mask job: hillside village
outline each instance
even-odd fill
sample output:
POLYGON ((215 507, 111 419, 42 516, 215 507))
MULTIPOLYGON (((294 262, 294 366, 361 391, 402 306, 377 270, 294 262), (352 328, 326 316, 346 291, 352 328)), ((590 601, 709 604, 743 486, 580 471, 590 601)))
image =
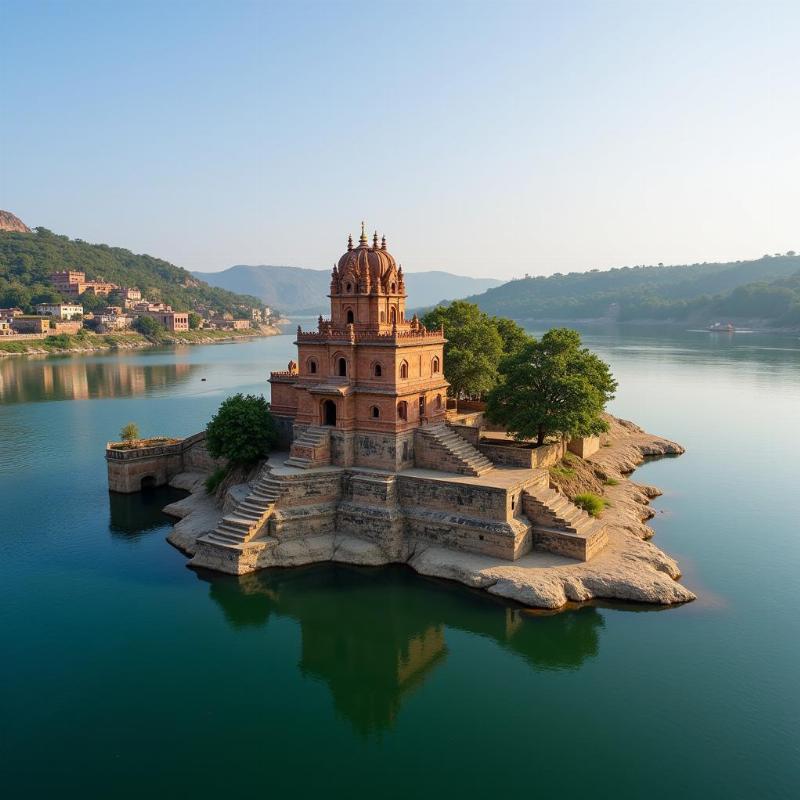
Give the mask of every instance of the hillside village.
POLYGON ((88 280, 84 271, 64 270, 51 274, 50 281, 51 288, 63 298, 60 302, 36 303, 35 314, 26 314, 21 307, 0 308, 0 335, 8 337, 42 337, 61 334, 76 334, 83 328, 96 333, 123 332, 133 330, 144 333, 162 330, 176 332, 199 328, 213 330, 244 330, 271 324, 273 313, 269 306, 249 309, 251 318, 236 318, 229 312, 220 313, 210 308, 199 306, 192 312, 174 310, 169 304, 144 297, 140 287, 122 287, 101 278, 88 280), (87 294, 97 298, 103 298, 108 302, 94 311, 86 311, 79 299, 87 294), (141 318, 152 319, 156 325, 140 323, 141 318))
POLYGON ((0 253, 0 342, 93 334, 113 334, 124 347, 126 334, 144 336, 151 339, 198 330, 238 335, 273 332, 272 327, 278 316, 269 305, 261 303, 255 298, 210 287, 194 279, 184 270, 148 256, 137 256, 127 251, 58 236, 44 229, 32 230, 10 212, 1 212, 0 231, 3 237, 0 253), (111 269, 112 278, 104 277, 99 270, 111 269))

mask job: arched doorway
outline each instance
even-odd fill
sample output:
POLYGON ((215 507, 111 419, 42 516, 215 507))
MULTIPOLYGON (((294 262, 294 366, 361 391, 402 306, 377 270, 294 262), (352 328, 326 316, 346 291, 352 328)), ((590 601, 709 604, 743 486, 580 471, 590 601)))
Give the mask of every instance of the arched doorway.
POLYGON ((346 359, 342 357, 338 359, 338 375, 342 377, 347 377, 347 363, 346 359))
POLYGON ((327 426, 336 426, 336 405, 334 401, 330 400, 324 400, 322 406, 323 424, 327 426))

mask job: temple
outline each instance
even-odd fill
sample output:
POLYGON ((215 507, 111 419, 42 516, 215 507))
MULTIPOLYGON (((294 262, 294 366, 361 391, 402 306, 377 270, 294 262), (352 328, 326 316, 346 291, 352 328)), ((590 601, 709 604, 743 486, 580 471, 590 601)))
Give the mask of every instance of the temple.
POLYGON ((293 430, 290 466, 307 467, 328 464, 384 468, 398 470, 414 466, 414 432, 422 425, 441 425, 445 419, 448 384, 443 375, 444 331, 429 331, 414 317, 406 319, 406 295, 402 269, 387 249, 385 236, 379 244, 376 232, 370 247, 362 224, 361 238, 355 248, 350 237, 347 250, 333 268, 330 287, 331 318, 319 319, 316 331, 297 330, 298 362, 291 362, 287 371, 271 373, 271 409, 286 431, 293 430))
MULTIPOLYGON (((408 319, 403 271, 375 232, 370 243, 363 226, 357 247, 351 241, 331 272, 329 319, 319 318, 315 331, 296 330, 297 360, 270 375, 271 410, 283 441, 241 495, 229 496, 217 526, 191 541, 192 565, 240 575, 262 568, 334 560, 365 564, 418 563, 423 554, 447 565, 460 565, 458 552, 514 563, 537 549, 571 559, 589 560, 607 544, 606 524, 589 516, 551 486, 548 467, 560 462, 568 446, 583 457, 600 444, 596 440, 558 441, 539 447, 517 441, 486 423, 480 404, 447 402, 444 356, 446 330, 429 330, 414 316, 408 319)), ((214 468, 204 451, 203 433, 156 449, 107 449, 110 487, 126 493, 169 481, 174 474, 214 468)))

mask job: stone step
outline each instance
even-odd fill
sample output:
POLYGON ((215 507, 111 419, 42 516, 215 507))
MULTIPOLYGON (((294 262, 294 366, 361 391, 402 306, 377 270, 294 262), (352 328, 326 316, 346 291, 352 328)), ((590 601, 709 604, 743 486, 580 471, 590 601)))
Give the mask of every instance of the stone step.
POLYGON ((305 468, 310 467, 311 463, 310 459, 295 457, 294 456, 287 459, 284 463, 285 465, 290 466, 301 468, 305 468))
POLYGON ((273 504, 267 503, 257 503, 247 497, 237 508, 237 514, 240 510, 245 511, 249 514, 254 514, 259 519, 265 515, 271 508, 273 504))
POLYGON ((220 525, 213 531, 213 535, 228 542, 240 544, 246 542, 246 537, 241 534, 231 530, 224 526, 220 525))
POLYGON ((240 529, 248 533, 256 521, 256 520, 241 517, 233 514, 225 515, 222 519, 224 524, 235 529, 240 529))

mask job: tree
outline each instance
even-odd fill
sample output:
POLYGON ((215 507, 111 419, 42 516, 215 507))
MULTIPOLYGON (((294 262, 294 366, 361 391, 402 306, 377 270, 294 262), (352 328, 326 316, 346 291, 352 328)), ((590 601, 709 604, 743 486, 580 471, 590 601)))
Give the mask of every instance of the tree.
POLYGON ((503 355, 503 340, 493 320, 474 304, 456 300, 448 306, 439 306, 426 314, 421 321, 429 328, 435 329, 443 325, 447 342, 444 349, 444 375, 450 383, 449 394, 455 397, 481 397, 495 385, 498 379, 497 367, 503 355))
POLYGON ((136 331, 149 338, 159 338, 164 333, 165 329, 156 319, 145 315, 141 315, 136 318, 133 323, 133 327, 136 331))
POLYGON ((607 429, 607 424, 600 416, 607 402, 613 398, 617 385, 607 364, 582 345, 577 331, 563 328, 549 330, 540 340, 530 339, 517 353, 505 358, 500 367, 502 381, 488 394, 487 415, 491 421, 504 425, 517 440, 536 438, 537 444, 543 444, 547 435, 556 434, 569 437, 598 434, 607 429))
POLYGON ((492 317, 492 323, 495 325, 502 340, 503 353, 506 357, 519 351, 531 338, 522 327, 512 320, 502 317, 492 317))
POLYGON ((190 329, 198 329, 202 321, 202 317, 195 312, 189 312, 188 317, 188 321, 190 329))
POLYGON ((123 442, 131 442, 139 439, 140 435, 138 427, 134 422, 129 422, 120 430, 120 437, 123 442))
POLYGON ((206 428, 206 443, 208 451, 214 458, 226 458, 231 465, 248 466, 265 457, 277 441, 277 430, 267 402, 263 397, 254 395, 244 395, 240 393, 225 399, 206 428))

